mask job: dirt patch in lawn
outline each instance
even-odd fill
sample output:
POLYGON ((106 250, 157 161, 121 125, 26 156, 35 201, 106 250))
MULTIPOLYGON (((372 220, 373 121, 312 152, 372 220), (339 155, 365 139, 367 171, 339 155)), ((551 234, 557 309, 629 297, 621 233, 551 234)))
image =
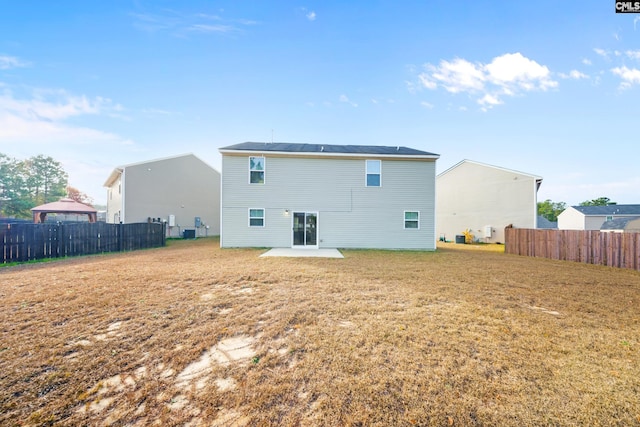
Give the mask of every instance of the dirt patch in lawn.
POLYGON ((226 426, 281 425, 378 426, 473 425, 640 425, 640 272, 508 255, 489 249, 442 246, 436 253, 344 250, 345 259, 295 258, 258 258, 261 249, 219 249, 217 239, 172 242, 167 248, 66 260, 0 269, 0 425, 149 425, 226 426))

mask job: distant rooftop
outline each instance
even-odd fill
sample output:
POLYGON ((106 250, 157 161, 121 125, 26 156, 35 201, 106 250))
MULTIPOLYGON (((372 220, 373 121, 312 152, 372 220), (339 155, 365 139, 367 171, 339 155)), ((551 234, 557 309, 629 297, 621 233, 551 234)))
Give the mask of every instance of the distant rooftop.
POLYGON ((640 217, 621 217, 619 218, 615 218, 609 221, 605 221, 600 228, 602 230, 621 230, 625 229, 627 225, 630 221, 634 221, 640 218, 640 217))
POLYGON ((558 228, 557 221, 551 221, 544 217, 540 215, 538 216, 537 217, 537 228, 540 229, 556 229, 558 228))
POLYGON ((381 146, 359 145, 341 145, 319 144, 288 143, 278 142, 269 143, 257 142, 245 142, 242 143, 220 148, 220 152, 229 151, 275 152, 286 153, 315 153, 334 154, 357 155, 357 154, 370 155, 407 156, 413 156, 439 158, 438 154, 423 151, 401 146, 381 146))
POLYGON ((632 204, 628 205, 617 205, 595 206, 572 206, 572 207, 585 215, 640 215, 640 204, 632 204))

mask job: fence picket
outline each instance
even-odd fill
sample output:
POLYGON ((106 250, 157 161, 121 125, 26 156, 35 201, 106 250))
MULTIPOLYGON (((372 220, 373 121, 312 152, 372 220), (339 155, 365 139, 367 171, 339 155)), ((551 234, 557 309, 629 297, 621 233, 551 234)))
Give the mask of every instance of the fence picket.
POLYGON ((0 263, 21 262, 38 259, 95 254, 100 253, 158 247, 166 245, 166 229, 164 224, 154 223, 117 224, 95 223, 64 224, 60 223, 31 224, 27 223, 1 223, 0 228, 0 263))
POLYGON ((533 256, 616 267, 640 270, 640 233, 611 233, 594 230, 559 230, 523 229, 508 227, 505 230, 505 253, 527 256, 533 256))

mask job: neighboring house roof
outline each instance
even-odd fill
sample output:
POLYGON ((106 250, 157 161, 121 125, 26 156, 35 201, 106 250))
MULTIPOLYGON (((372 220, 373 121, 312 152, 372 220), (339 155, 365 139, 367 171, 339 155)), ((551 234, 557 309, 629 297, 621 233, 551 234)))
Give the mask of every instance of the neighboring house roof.
POLYGON ((558 225, 557 221, 555 222, 551 221, 546 218, 542 216, 537 216, 537 228, 540 229, 557 229, 558 225))
POLYGON ((604 222, 600 228, 602 230, 624 230, 629 222, 636 220, 640 218, 640 215, 635 217, 620 217, 604 222))
POLYGON ((274 143, 250 142, 242 143, 220 148, 220 153, 239 152, 277 153, 315 155, 342 155, 346 156, 369 155, 399 157, 431 158, 435 159, 440 158, 438 154, 423 151, 401 146, 384 146, 350 145, 312 144, 292 143, 284 143, 280 142, 274 143))
POLYGON ((629 205, 617 205, 595 206, 572 206, 572 207, 586 216, 618 215, 640 215, 640 204, 631 204, 629 205))
POLYGON ((116 180, 120 177, 125 168, 130 167, 141 165, 149 163, 152 163, 185 157, 191 156, 196 158, 206 164, 203 160, 199 158, 192 153, 184 154, 155 159, 132 163, 119 166, 116 167, 109 176, 103 185, 103 187, 111 187, 116 180))
POLYGON ((437 175, 439 177, 448 173, 454 169, 465 163, 469 163, 500 170, 512 173, 529 176, 537 180, 542 181, 543 178, 540 176, 515 170, 497 166, 488 164, 466 159, 464 159, 441 173, 437 175))

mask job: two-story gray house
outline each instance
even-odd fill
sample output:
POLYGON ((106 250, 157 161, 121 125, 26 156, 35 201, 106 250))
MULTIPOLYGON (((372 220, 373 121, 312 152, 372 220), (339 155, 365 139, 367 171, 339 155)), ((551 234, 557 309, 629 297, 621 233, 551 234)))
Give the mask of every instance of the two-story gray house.
POLYGON ((220 247, 359 248, 435 250, 435 164, 440 155, 404 147, 246 142, 221 148, 222 160, 221 217, 220 247))

